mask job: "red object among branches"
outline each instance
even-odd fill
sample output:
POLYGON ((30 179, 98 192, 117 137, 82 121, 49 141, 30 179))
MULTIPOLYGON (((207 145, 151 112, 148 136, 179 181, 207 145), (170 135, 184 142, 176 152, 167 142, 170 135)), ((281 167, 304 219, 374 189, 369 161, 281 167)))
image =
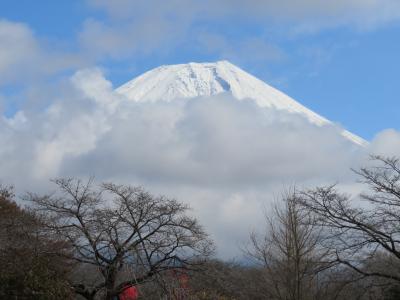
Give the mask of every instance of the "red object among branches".
POLYGON ((119 300, 137 300, 139 296, 139 294, 138 289, 134 286, 127 286, 119 295, 119 300))

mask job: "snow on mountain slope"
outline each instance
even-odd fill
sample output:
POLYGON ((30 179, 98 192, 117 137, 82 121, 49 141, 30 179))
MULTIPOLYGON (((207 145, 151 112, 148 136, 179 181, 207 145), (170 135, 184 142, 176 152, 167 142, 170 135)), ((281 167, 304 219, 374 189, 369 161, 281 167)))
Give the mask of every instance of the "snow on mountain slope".
MULTIPOLYGON (((216 95, 225 92, 230 92, 237 100, 252 99, 261 107, 269 107, 294 113, 303 115, 311 122, 319 126, 332 124, 330 121, 310 110, 283 93, 232 64, 226 61, 219 61, 214 63, 193 63, 163 66, 158 67, 143 74, 128 82, 117 89, 117 92, 124 95, 129 99, 135 101, 169 101, 180 98, 191 98, 201 96, 207 96, 216 95)), ((366 141, 348 131, 343 130, 341 134, 356 144, 363 146, 367 145, 366 141)))

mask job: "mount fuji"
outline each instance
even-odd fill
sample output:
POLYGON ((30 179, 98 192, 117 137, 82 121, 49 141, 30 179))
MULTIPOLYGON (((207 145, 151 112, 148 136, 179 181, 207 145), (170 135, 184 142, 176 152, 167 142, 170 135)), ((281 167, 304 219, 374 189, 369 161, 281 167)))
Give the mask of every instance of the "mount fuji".
MULTIPOLYGON (((178 99, 212 96, 224 93, 230 93, 233 97, 239 101, 249 99, 254 101, 260 108, 271 108, 298 115, 303 117, 316 126, 335 125, 330 121, 302 105, 290 97, 227 61, 220 61, 212 63, 193 63, 161 66, 151 70, 139 76, 117 88, 116 92, 122 95, 132 101, 139 102, 144 102, 171 101, 178 99)), ((369 144, 364 139, 348 131, 337 127, 342 135, 356 145, 364 147, 369 144)))

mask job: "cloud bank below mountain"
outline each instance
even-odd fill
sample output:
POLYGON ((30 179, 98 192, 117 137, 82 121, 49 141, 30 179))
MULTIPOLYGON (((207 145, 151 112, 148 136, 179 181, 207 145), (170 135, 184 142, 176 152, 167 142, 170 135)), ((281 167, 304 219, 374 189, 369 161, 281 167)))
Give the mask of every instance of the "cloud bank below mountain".
POLYGON ((98 69, 80 70, 66 82, 60 82, 57 95, 45 110, 33 110, 28 108, 10 117, 3 116, 0 121, 0 137, 2 144, 0 151, 0 178, 2 182, 15 184, 19 192, 30 190, 42 192, 51 189, 48 179, 61 176, 84 177, 95 176, 97 181, 112 181, 144 186, 152 191, 174 197, 190 204, 201 221, 217 241, 221 255, 228 256, 238 253, 237 243, 243 242, 251 229, 260 226, 262 219, 262 208, 273 200, 283 188, 293 185, 306 186, 338 182, 350 185, 354 183, 353 173, 348 168, 362 165, 369 152, 393 155, 400 151, 400 133, 394 130, 385 131, 378 135, 367 149, 357 146, 341 136, 336 127, 332 125, 317 127, 298 115, 269 108, 260 108, 252 100, 237 101, 229 92, 214 96, 189 99, 178 99, 168 102, 134 102, 115 92, 111 84, 98 69))

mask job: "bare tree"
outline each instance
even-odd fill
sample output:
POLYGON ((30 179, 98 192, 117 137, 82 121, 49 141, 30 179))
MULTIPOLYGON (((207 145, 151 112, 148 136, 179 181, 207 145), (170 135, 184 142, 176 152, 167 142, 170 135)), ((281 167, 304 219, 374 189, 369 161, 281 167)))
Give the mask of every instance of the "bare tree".
POLYGON ((126 285, 136 285, 151 279, 157 275, 169 269, 186 268, 199 262, 211 254, 213 247, 207 235, 195 219, 187 215, 188 207, 174 200, 163 197, 156 197, 144 191, 143 189, 109 183, 103 184, 99 188, 95 188, 91 180, 85 183, 79 180, 71 179, 56 179, 56 183, 61 193, 48 196, 30 195, 30 199, 34 204, 35 209, 44 213, 47 217, 47 226, 51 234, 69 242, 74 250, 71 258, 83 264, 94 266, 100 272, 100 280, 93 284, 82 283, 74 285, 75 292, 88 299, 93 299, 101 295, 107 300, 118 294, 126 285))
POLYGON ((377 277, 394 282, 400 282, 400 170, 400 162, 398 158, 389 158, 373 155, 372 160, 376 164, 372 167, 364 168, 354 171, 361 177, 361 182, 365 184, 368 190, 357 198, 353 198, 349 196, 338 192, 335 186, 322 187, 303 192, 300 201, 303 208, 313 215, 319 227, 324 229, 324 237, 322 245, 329 250, 332 262, 348 267, 359 275, 359 279, 370 277, 377 277))
POLYGON ((282 203, 277 203, 273 209, 273 214, 267 215, 267 229, 261 238, 254 233, 251 236, 251 244, 250 248, 247 252, 253 258, 264 266, 265 270, 264 274, 266 282, 269 286, 269 299, 290 300, 312 299, 317 294, 317 279, 316 275, 325 265, 321 263, 321 259, 325 254, 318 249, 319 232, 315 226, 313 218, 306 212, 300 209, 296 192, 292 191, 287 193, 283 198, 282 203))

